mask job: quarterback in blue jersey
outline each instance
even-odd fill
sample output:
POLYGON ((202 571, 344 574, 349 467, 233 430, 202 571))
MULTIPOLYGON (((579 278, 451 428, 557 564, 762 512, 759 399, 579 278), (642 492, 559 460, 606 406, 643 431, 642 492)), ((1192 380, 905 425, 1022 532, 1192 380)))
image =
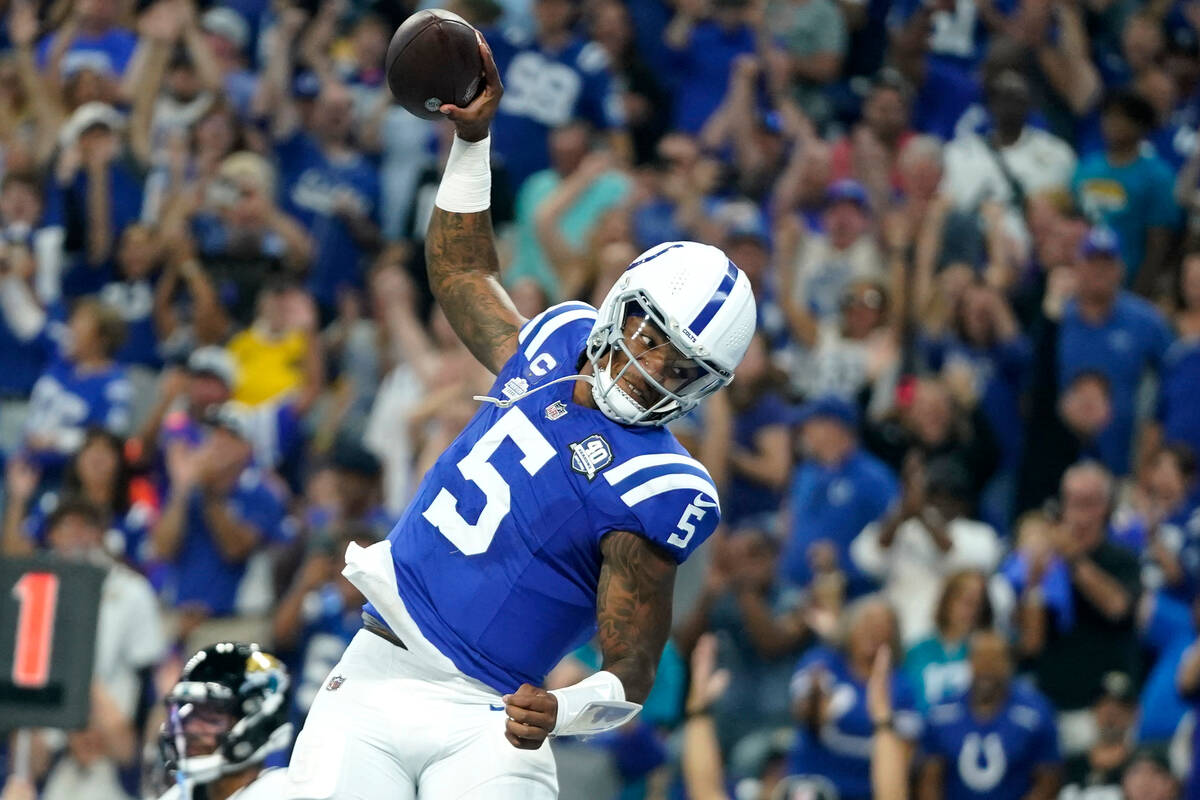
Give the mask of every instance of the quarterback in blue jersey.
POLYGON ((473 419, 426 475, 412 503, 384 543, 348 550, 345 575, 365 594, 364 623, 314 701, 288 770, 291 798, 459 798, 539 800, 557 797, 557 779, 546 737, 600 733, 630 720, 649 693, 670 626, 675 569, 714 530, 720 514, 717 491, 703 465, 688 456, 664 425, 730 382, 754 332, 756 313, 749 279, 719 249, 689 241, 661 244, 632 262, 597 310, 583 303, 564 303, 524 321, 500 285, 490 217, 489 126, 503 91, 489 48, 480 36, 487 88, 468 108, 442 107, 457 131, 425 240, 430 286, 459 337, 498 378, 473 419), (603 656, 602 670, 575 685, 550 692, 538 687, 560 658, 595 636, 603 656))

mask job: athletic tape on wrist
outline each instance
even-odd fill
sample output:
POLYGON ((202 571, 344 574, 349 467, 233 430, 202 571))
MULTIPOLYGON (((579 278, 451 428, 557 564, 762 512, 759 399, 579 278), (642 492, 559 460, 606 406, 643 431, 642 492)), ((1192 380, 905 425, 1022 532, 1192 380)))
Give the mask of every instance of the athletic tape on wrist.
POLYGON ((638 713, 642 705, 625 701, 624 688, 619 678, 612 673, 602 670, 571 686, 550 691, 558 701, 556 723, 552 732, 554 736, 592 735, 619 727, 638 713))
POLYGON ((490 158, 490 135, 477 142, 466 142, 455 135, 443 176, 435 198, 435 204, 438 208, 455 213, 473 213, 487 210, 490 206, 491 179, 490 158))

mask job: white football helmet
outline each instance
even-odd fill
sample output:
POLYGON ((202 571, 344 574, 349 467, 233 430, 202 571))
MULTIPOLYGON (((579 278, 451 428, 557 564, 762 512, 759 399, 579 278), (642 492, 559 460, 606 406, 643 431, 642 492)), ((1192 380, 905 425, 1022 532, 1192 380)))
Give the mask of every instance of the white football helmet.
POLYGON ((585 353, 594 370, 593 396, 600 410, 616 422, 634 425, 661 425, 691 410, 704 398, 729 383, 748 346, 756 328, 756 306, 748 277, 718 248, 694 242, 669 242, 650 249, 633 261, 602 302, 585 353), (652 338, 644 338, 636 356, 629 341, 641 337, 647 325, 656 327, 667 341, 658 347, 673 348, 665 362, 661 380, 650 374, 642 362, 655 347, 646 349, 652 338), (661 397, 637 399, 618 384, 632 365, 661 397), (614 355, 622 352, 627 362, 613 375, 614 355), (627 338, 625 326, 631 317, 642 320, 627 338))

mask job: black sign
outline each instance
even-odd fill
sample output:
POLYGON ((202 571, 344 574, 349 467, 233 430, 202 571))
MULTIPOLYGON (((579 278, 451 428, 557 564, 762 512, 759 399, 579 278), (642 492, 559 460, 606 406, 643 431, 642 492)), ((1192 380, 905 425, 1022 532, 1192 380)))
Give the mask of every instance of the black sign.
POLYGON ((101 589, 106 572, 100 567, 45 557, 0 560, 0 730, 34 727, 78 729, 86 726, 90 711, 90 696, 101 589))

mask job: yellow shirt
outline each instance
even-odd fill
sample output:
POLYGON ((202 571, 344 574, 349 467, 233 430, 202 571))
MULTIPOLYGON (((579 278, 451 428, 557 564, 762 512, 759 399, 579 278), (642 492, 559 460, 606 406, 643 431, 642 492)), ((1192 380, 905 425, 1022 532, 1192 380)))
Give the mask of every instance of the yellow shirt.
POLYGON ((237 366, 237 379, 233 399, 248 405, 257 405, 300 387, 303 381, 303 364, 307 349, 304 333, 293 331, 278 338, 271 338, 256 327, 252 327, 236 335, 227 346, 237 366))

